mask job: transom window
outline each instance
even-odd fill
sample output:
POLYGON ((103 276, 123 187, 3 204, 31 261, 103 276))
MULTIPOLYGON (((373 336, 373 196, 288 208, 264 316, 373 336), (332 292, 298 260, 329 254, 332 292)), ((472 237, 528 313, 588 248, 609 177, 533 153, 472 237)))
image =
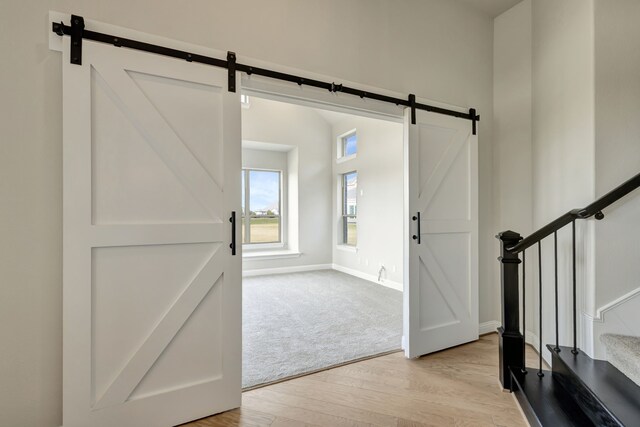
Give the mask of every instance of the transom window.
POLYGON ((343 231, 342 236, 343 244, 351 246, 357 246, 357 172, 353 171, 342 175, 342 227, 343 231))
POLYGON ((281 171, 248 169, 243 169, 242 178, 242 244, 282 243, 282 228, 281 171))
POLYGON ((348 157, 356 155, 357 151, 357 136, 356 131, 353 131, 340 137, 339 150, 340 150, 339 157, 342 158, 348 157))

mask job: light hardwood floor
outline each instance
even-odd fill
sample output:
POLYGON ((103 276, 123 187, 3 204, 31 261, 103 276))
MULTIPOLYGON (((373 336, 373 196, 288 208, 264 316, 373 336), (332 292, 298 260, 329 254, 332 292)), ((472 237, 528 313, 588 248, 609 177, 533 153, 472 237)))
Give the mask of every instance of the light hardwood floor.
MULTIPOLYGON (((432 426, 509 426, 518 427, 527 425, 512 395, 502 391, 498 381, 498 334, 484 335, 475 342, 408 361, 400 352, 351 364, 257 389, 243 393, 242 407, 238 409, 190 423, 188 427, 257 426, 287 427, 298 426, 384 426, 407 427, 432 426)), ((528 365, 537 366, 537 353, 528 347, 528 365)))

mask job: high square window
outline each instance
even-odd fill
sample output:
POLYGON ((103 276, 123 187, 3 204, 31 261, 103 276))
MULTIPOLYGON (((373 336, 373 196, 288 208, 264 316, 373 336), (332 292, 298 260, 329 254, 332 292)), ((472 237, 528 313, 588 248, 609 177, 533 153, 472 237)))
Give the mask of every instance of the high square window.
POLYGON ((349 133, 340 137, 339 144, 339 158, 346 158, 354 156, 357 154, 357 135, 355 130, 349 133))

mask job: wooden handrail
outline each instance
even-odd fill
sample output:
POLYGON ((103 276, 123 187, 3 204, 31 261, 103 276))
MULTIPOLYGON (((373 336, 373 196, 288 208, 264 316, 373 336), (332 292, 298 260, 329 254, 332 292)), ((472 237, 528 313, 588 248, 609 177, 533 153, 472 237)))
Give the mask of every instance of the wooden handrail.
POLYGON ((633 177, 584 208, 571 210, 541 228, 525 238, 515 245, 511 247, 505 248, 510 252, 515 253, 519 253, 523 251, 577 219, 586 219, 596 215, 597 219, 603 219, 602 210, 614 203, 631 192, 640 187, 640 172, 633 177))

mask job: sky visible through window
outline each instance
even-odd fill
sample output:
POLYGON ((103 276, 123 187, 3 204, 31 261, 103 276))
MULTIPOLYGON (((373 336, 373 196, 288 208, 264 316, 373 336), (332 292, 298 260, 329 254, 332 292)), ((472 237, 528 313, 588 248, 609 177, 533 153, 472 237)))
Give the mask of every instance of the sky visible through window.
POLYGON ((350 135, 349 135, 344 138, 344 156, 348 156, 356 154, 357 150, 357 137, 355 133, 354 133, 350 135))
POLYGON ((280 204, 280 173, 273 171, 263 171, 251 170, 249 173, 249 202, 251 211, 255 212, 262 211, 271 211, 276 214, 279 214, 280 204))
POLYGON ((357 172, 352 172, 345 175, 346 192, 345 197, 345 214, 350 215, 357 215, 357 172))

